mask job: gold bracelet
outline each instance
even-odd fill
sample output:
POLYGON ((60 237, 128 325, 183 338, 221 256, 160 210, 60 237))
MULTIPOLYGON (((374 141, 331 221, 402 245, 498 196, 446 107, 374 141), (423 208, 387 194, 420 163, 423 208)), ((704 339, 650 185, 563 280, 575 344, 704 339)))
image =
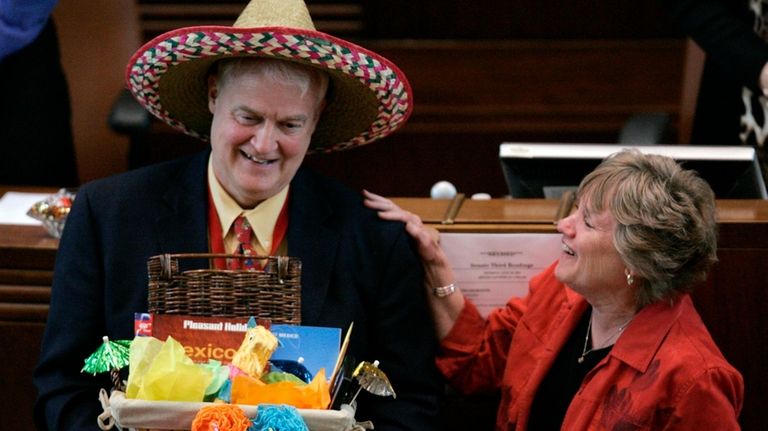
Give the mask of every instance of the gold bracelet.
POLYGON ((455 293, 456 287, 454 283, 452 283, 445 286, 435 287, 432 290, 434 295, 439 298, 444 298, 449 296, 455 293))

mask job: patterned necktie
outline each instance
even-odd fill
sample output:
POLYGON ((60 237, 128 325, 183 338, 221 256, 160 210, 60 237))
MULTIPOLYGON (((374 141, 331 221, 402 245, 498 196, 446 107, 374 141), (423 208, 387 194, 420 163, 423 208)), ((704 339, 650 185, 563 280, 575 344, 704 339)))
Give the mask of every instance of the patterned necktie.
MULTIPOLYGON (((257 254, 252 245, 251 240, 253 235, 253 231, 250 224, 244 215, 240 214, 235 221, 233 226, 236 237, 239 244, 235 252, 236 254, 240 254, 248 256, 254 256, 257 254)), ((229 265, 230 269, 248 269, 250 270, 257 269, 253 259, 229 259, 229 265)))

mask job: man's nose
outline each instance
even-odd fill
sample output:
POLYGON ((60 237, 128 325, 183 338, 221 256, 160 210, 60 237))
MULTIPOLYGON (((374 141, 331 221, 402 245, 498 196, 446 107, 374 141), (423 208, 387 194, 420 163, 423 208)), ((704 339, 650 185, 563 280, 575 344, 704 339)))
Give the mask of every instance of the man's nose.
POLYGON ((276 147, 276 134, 275 125, 265 122, 255 129, 253 135, 250 140, 250 144, 260 153, 267 153, 276 147))

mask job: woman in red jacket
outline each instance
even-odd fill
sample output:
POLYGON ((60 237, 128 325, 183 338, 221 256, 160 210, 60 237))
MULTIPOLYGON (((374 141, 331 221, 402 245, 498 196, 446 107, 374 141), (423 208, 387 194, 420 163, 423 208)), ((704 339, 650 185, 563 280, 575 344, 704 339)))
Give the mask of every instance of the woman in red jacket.
POLYGON ((714 196, 709 186, 691 171, 683 170, 671 158, 624 150, 608 158, 580 183, 577 210, 557 223, 562 235, 562 251, 557 262, 531 280, 527 296, 513 299, 484 319, 456 285, 453 271, 440 246, 436 231, 383 197, 366 192, 366 205, 380 211, 381 218, 404 221, 408 231, 417 241, 424 266, 435 327, 442 348, 436 363, 453 386, 464 393, 501 391, 496 426, 497 430, 662 430, 739 429, 737 418, 743 402, 743 378, 721 355, 693 305, 688 292, 696 282, 704 279, 711 264, 716 261, 716 225, 714 196))

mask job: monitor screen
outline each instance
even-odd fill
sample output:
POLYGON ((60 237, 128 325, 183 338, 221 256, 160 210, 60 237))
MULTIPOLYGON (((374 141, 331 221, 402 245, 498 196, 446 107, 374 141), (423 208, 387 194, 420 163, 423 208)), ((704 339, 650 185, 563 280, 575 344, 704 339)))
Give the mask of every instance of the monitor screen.
POLYGON ((502 143, 500 147, 500 160, 510 195, 514 198, 544 198, 557 199, 565 190, 576 190, 582 178, 591 171, 607 156, 625 148, 636 148, 642 152, 665 155, 674 158, 685 168, 694 170, 709 183, 718 199, 768 199, 768 195, 754 148, 735 146, 633 145, 586 144, 502 143))

